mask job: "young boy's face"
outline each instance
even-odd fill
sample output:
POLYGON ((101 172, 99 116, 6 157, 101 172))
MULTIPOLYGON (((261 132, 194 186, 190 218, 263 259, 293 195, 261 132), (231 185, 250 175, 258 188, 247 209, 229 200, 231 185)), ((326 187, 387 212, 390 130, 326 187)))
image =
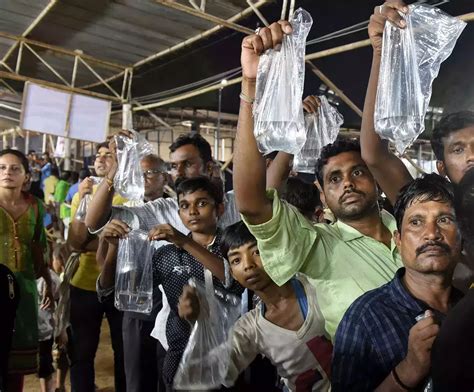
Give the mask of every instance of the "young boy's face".
POLYGON ((215 231, 216 229, 218 217, 221 212, 221 205, 217 205, 212 197, 204 190, 196 190, 195 192, 186 194, 178 194, 179 214, 183 223, 191 232, 204 233, 215 231))
POLYGON ((237 248, 232 248, 228 251, 227 256, 230 266, 233 278, 238 281, 240 285, 253 291, 260 291, 264 289, 273 282, 265 271, 262 265, 257 244, 256 242, 249 242, 237 248))
POLYGON ((444 147, 444 161, 437 161, 437 167, 440 174, 445 175, 455 184, 459 183, 466 172, 474 166, 474 126, 471 126, 452 133, 442 139, 444 147))

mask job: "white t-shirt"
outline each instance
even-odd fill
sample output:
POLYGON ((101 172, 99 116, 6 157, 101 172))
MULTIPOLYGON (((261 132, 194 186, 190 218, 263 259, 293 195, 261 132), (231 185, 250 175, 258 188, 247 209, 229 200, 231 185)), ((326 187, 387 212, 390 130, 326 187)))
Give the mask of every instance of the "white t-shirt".
POLYGON ((299 274, 297 278, 302 284, 307 297, 308 309, 306 318, 299 331, 291 331, 280 327, 266 320, 262 313, 262 303, 236 321, 231 338, 232 345, 230 363, 225 385, 232 386, 241 372, 248 367, 258 354, 262 354, 269 359, 276 368, 283 381, 289 390, 328 391, 330 387, 330 382, 329 378, 332 353, 332 346, 329 335, 325 330, 325 322, 318 305, 315 290, 304 275, 299 274))

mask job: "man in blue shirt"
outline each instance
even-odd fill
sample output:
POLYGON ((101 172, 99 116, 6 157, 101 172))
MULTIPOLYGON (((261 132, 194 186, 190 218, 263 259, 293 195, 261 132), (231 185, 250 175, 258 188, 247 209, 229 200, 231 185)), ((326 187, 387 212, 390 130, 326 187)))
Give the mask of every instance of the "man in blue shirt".
POLYGON ((439 330, 439 326, 448 311, 463 295, 451 285, 454 268, 461 257, 461 238, 454 210, 454 199, 452 183, 435 174, 428 174, 403 187, 395 205, 395 215, 398 230, 395 234, 395 240, 405 268, 399 269, 392 281, 359 297, 346 312, 337 330, 333 358, 332 391, 366 391, 417 390, 425 385, 430 367, 430 353, 433 342, 439 330))
POLYGON ((83 168, 79 172, 79 177, 78 181, 72 184, 67 194, 65 201, 69 204, 71 203, 72 199, 79 189, 79 186, 80 182, 90 175, 89 171, 88 170, 83 168))

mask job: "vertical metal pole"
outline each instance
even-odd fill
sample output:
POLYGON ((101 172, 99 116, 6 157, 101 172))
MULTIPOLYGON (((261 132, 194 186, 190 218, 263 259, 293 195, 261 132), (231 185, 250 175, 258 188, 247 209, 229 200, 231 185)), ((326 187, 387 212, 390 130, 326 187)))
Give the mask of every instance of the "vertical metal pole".
POLYGON ((418 166, 423 167, 423 160, 422 149, 422 145, 420 142, 418 152, 418 166))
POLYGON ((25 155, 28 154, 29 150, 30 138, 30 132, 28 131, 26 131, 25 142, 25 155))
POLYGON ((214 155, 216 160, 220 159, 219 158, 219 144, 220 134, 221 114, 222 93, 223 88, 222 87, 219 89, 218 102, 218 110, 217 127, 214 134, 215 139, 214 142, 214 155))
POLYGON ((23 47, 24 46, 23 41, 20 41, 20 44, 17 56, 17 59, 15 71, 18 75, 19 73, 22 59, 23 47))
POLYGON ((42 152, 44 153, 46 152, 47 144, 47 135, 45 134, 43 134, 42 147, 42 152))
POLYGON ((226 145, 225 140, 227 139, 223 138, 221 140, 221 161, 224 161, 224 163, 226 159, 225 158, 225 143, 226 145))

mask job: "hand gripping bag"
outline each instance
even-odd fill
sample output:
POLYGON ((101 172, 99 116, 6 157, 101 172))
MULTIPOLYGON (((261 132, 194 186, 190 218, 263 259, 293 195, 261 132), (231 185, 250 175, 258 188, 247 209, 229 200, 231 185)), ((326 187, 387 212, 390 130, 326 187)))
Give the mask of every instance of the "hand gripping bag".
POLYGON ((126 238, 119 240, 119 246, 117 260, 115 282, 115 307, 120 310, 149 314, 151 312, 153 304, 153 282, 152 259, 154 249, 151 243, 148 239, 148 233, 141 230, 133 230, 127 234, 126 238))
POLYGON ((231 348, 229 338, 232 327, 240 314, 240 298, 234 295, 214 290, 211 271, 205 270, 205 286, 195 281, 190 283, 197 288, 200 305, 200 314, 192 329, 190 337, 174 379, 174 388, 178 390, 208 390, 220 387, 226 378, 231 348))
MULTIPOLYGON (((81 200, 78 207, 75 215, 75 219, 84 223, 87 212, 88 206, 90 202, 92 199, 92 195, 90 194, 86 194, 81 200)), ((94 185, 98 185, 103 179, 99 177, 92 176, 88 177, 93 181, 94 185)))
POLYGON ((433 80, 437 77, 441 63, 450 55, 466 23, 445 13, 438 8, 414 4, 409 6, 409 10, 405 18, 407 25, 405 29, 401 29, 390 23, 386 23, 383 38, 381 64, 378 85, 374 120, 376 132, 384 139, 391 141, 395 146, 398 152, 402 153, 424 130, 424 120, 429 101, 431 97, 433 80))
POLYGON ((305 66, 304 60, 306 39, 313 22, 309 13, 300 8, 294 14, 290 22, 294 31, 289 35, 285 35, 280 50, 270 49, 260 57, 258 68, 256 86, 256 95, 253 109, 254 121, 254 132, 259 150, 264 154, 274 151, 284 151, 295 155, 302 147, 306 139, 303 111, 302 98, 304 84, 305 66))
POLYGON ((115 137, 117 148, 117 155, 118 167, 117 172, 114 178, 114 185, 115 191, 128 200, 143 200, 144 194, 144 179, 140 164, 142 158, 152 153, 152 148, 149 142, 141 135, 134 131, 130 131, 133 137, 129 137, 122 135, 116 135, 115 137))
POLYGON ((293 167, 294 171, 299 172, 315 174, 316 163, 323 147, 335 141, 338 135, 340 127, 344 121, 343 117, 335 107, 330 104, 325 96, 319 96, 321 104, 317 113, 309 113, 305 115, 306 137, 306 141, 301 150, 294 158, 293 167))

